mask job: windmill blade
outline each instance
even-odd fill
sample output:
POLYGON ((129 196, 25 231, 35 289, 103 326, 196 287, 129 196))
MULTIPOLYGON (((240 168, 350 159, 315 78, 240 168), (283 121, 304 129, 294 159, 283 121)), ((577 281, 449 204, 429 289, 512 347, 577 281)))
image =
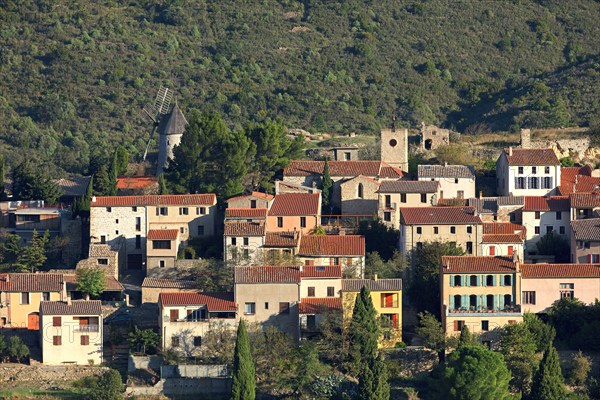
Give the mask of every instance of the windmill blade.
POLYGON ((152 130, 148 141, 145 150, 143 157, 143 161, 146 161, 146 159, 150 144, 154 134, 159 124, 155 123, 152 130))
POLYGON ((158 122, 157 117, 156 117, 158 113, 151 105, 148 109, 145 106, 142 110, 153 122, 153 123, 157 124, 158 122))
POLYGON ((173 91, 166 87, 160 86, 155 100, 154 107, 159 113, 163 114, 167 114, 171 100, 173 95, 173 91))

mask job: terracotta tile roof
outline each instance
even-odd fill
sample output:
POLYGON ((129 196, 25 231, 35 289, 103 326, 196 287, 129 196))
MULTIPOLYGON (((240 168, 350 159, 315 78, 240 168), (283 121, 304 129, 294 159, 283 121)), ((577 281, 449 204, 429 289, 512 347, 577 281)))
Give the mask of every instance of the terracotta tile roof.
POLYGON ((509 273, 515 271, 515 262, 510 257, 492 256, 442 256, 442 273, 449 274, 479 272, 504 272, 509 273))
POLYGON ((320 314, 324 312, 335 310, 341 310, 342 306, 341 297, 336 297, 316 298, 312 297, 310 298, 302 298, 298 306, 299 314, 320 314))
POLYGON ((64 279, 62 274, 36 273, 9 273, 9 280, 10 288, 5 291, 16 292, 60 292, 63 288, 63 283, 64 279))
POLYGON ((419 225, 436 224, 440 225, 449 224, 482 224, 481 218, 474 214, 474 209, 470 207, 407 207, 401 209, 401 223, 404 225, 410 225, 421 224, 419 225))
POLYGON ((342 291, 351 292, 359 292, 363 286, 367 286, 370 291, 397 291, 402 290, 402 279, 380 279, 376 280, 366 279, 342 279, 342 291))
POLYGON ((9 290, 10 286, 9 274, 7 273, 0 273, 0 292, 9 290))
MULTIPOLYGON (((113 276, 106 275, 106 286, 105 291, 124 291, 125 289, 123 285, 113 276)), ((70 274, 64 274, 63 278, 66 284, 67 291, 77 291, 77 277, 75 273, 70 274)))
POLYGON ((347 256, 352 255, 361 256, 365 256, 365 237, 358 235, 305 235, 300 240, 300 245, 298 255, 305 256, 347 256))
POLYGON ((265 208, 227 208, 225 211, 225 218, 234 219, 234 218, 245 219, 249 219, 266 218, 267 212, 268 210, 265 208))
POLYGON ((392 181, 386 180, 388 181, 382 181, 378 191, 378 193, 434 193, 438 190, 439 182, 435 181, 392 181))
POLYGON ((482 237, 482 243, 514 243, 523 244, 524 240, 523 236, 519 234, 491 234, 485 235, 485 233, 482 237))
POLYGON ((234 201, 249 198, 254 198, 252 197, 258 198, 269 201, 273 199, 274 195, 261 192, 254 191, 250 193, 250 194, 232 197, 225 201, 227 202, 234 201))
POLYGON ((85 195, 87 192, 87 190, 91 177, 87 176, 88 177, 82 177, 64 178, 56 181, 57 185, 62 192, 64 196, 72 196, 76 197, 85 195))
POLYGON ((299 240, 299 235, 294 239, 294 232, 266 232, 266 235, 264 247, 277 247, 288 248, 297 247, 299 240))
POLYGON ((117 178, 117 189, 125 190, 132 189, 144 189, 149 187, 158 185, 158 178, 153 176, 147 176, 145 177, 121 177, 117 178))
POLYGON ((600 278, 600 264, 542 264, 522 264, 521 267, 522 278, 600 278))
POLYGON ((560 181, 559 191, 561 195, 567 195, 571 193, 589 193, 597 191, 600 187, 600 177, 591 177, 592 171, 591 166, 586 166, 582 167, 573 167, 561 168, 561 183, 560 181))
POLYGON ((216 204, 216 194, 184 194, 182 195, 153 195, 131 196, 99 196, 92 198, 91 207, 120 207, 143 206, 158 206, 181 205, 181 206, 212 205, 216 204))
POLYGON ((590 219, 585 219, 572 221, 571 224, 572 233, 574 236, 575 240, 600 241, 600 218, 592 218, 590 219))
POLYGON ((315 194, 301 193, 286 193, 282 194, 276 195, 272 205, 267 214, 271 216, 291 216, 314 215, 318 215, 320 208, 320 193, 315 194))
POLYGON ((569 195, 571 208, 591 208, 600 207, 600 193, 573 193, 569 195))
POLYGON ((494 234, 498 235, 507 234, 526 234, 526 228, 522 225, 509 222, 483 222, 483 234, 494 234))
POLYGON ((237 310, 234 298, 234 294, 229 292, 204 292, 200 293, 188 292, 178 292, 174 293, 159 293, 159 301, 162 307, 192 305, 206 305, 209 312, 224 311, 229 312, 233 312, 237 310))
POLYGON ((225 222, 224 227, 224 236, 265 236, 265 226, 263 222, 225 222))
POLYGON ((475 179, 475 171, 472 166, 458 165, 418 165, 418 169, 417 173, 419 178, 425 177, 426 178, 464 178, 475 179))
MULTIPOLYGON (((372 177, 396 178, 400 178, 405 175, 401 170, 381 161, 328 161, 331 176, 340 177, 351 177, 361 175, 372 177)), ((292 160, 284 170, 284 176, 299 176, 322 175, 325 162, 321 161, 292 160)))
POLYGON ((68 315, 91 316, 102 316, 101 300, 78 300, 76 301, 72 301, 70 305, 66 302, 58 301, 42 301, 40 304, 40 310, 43 315, 68 315))
POLYGON ((532 196, 525 196, 525 203, 523 211, 569 211, 570 209, 569 196, 554 196, 550 197, 532 196))
POLYGON ((177 240, 179 233, 179 229, 151 229, 148 231, 147 238, 149 240, 177 240))
POLYGON ((300 279, 300 272, 299 267, 293 266, 253 266, 249 267, 235 267, 234 279, 236 284, 245 283, 298 283, 300 279))
POLYGON ((167 288, 171 289, 175 288, 180 289, 192 289, 197 287, 197 283, 193 281, 175 280, 167 279, 153 278, 145 277, 141 287, 154 288, 167 288))
POLYGON ((100 244, 92 243, 89 247, 89 258, 107 257, 111 257, 115 255, 115 249, 109 244, 100 244))
POLYGON ((308 278, 306 279, 315 278, 342 278, 342 268, 340 265, 336 266, 303 266, 300 274, 301 278, 308 278))
POLYGON ((540 165, 559 165, 560 162, 552 148, 525 149, 519 148, 512 148, 512 156, 509 155, 509 150, 505 148, 504 152, 507 158, 509 165, 519 166, 540 165))

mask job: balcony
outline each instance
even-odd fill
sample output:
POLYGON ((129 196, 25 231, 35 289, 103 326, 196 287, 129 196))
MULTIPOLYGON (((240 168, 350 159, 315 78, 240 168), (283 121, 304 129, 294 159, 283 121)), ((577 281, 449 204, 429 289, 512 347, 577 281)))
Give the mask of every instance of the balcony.
POLYGON ((99 332, 99 325, 79 325, 74 328, 74 332, 99 332))
POLYGON ((398 308, 399 306, 399 301, 397 300, 393 300, 395 301, 382 301, 381 303, 381 307, 382 309, 389 308, 398 308))
POLYGON ((466 314, 474 316, 499 316, 513 314, 522 314, 521 305, 513 305, 500 308, 490 308, 481 306, 479 307, 470 307, 452 308, 454 309, 447 308, 446 311, 447 315, 451 316, 462 315, 466 314))

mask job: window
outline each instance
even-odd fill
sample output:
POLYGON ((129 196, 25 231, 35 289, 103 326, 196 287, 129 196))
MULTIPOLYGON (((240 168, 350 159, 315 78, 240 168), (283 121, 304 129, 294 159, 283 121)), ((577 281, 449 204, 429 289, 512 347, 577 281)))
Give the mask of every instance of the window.
POLYGON ((439 228, 438 227, 434 227, 434 234, 438 234, 439 232, 439 228))
POLYGON ((511 286, 512 282, 512 276, 510 275, 504 275, 503 279, 504 283, 504 286, 511 286))
POLYGON ((331 297, 335 296, 335 288, 330 286, 331 287, 327 287, 327 296, 329 297, 331 297))
POLYGON ((185 233, 185 228, 182 226, 180 226, 179 229, 179 233, 185 233))
POLYGON ((155 249, 160 249, 167 250, 171 248, 171 241, 169 240, 153 240, 152 243, 152 248, 155 249))
POLYGON ((561 211, 557 211, 556 214, 556 220, 561 220, 562 218, 562 213, 561 211))
POLYGON ((592 254, 590 255, 591 263, 595 264, 600 263, 600 254, 592 254))
POLYGON ((516 184, 515 182, 516 189, 525 189, 525 178, 521 177, 517 177, 519 178, 516 178, 516 184))
POLYGON ((475 310, 477 306, 477 295, 470 295, 469 298, 469 307, 471 310, 475 310))
POLYGON ((455 275, 454 278, 454 286, 460 287, 461 285, 462 287, 462 280, 460 275, 455 275))
POLYGON ((283 217, 277 217, 277 226, 280 228, 284 227, 283 226, 283 217))
POLYGON ((119 236, 117 235, 119 235, 119 231, 117 229, 115 232, 115 235, 119 236))
POLYGON ((115 224, 118 224, 119 223, 119 219, 115 219, 115 224))
POLYGON ((204 225, 198 225, 198 235, 200 236, 204 236, 205 234, 205 229, 204 225))
POLYGON ((306 217, 300 217, 300 227, 302 228, 306 228, 306 217))
POLYGON ((540 232, 540 228, 539 226, 535 226, 534 229, 535 234, 538 234, 539 236, 540 232))
POLYGON ((62 345, 62 337, 60 336, 53 336, 53 344, 54 346, 58 346, 62 345))
POLYGON ((523 291, 522 300, 524 305, 525 304, 530 304, 535 305, 536 303, 536 292, 534 291, 523 291))
POLYGON ((454 181, 455 184, 458 184, 459 181, 458 178, 455 178, 454 181))
POLYGON ((264 304, 264 309, 267 310, 269 309, 269 304, 270 303, 266 302, 264 304))
POLYGON ((389 221, 387 222, 391 221, 391 212, 384 212, 384 221, 389 221))
POLYGON ((467 254, 473 254, 473 242, 469 241, 470 242, 466 242, 466 250, 467 254))
POLYGON ((451 226, 450 228, 450 232, 451 234, 455 234, 456 232, 456 228, 455 226, 451 226))
POLYGON ((565 233, 565 228, 564 226, 560 226, 559 229, 559 233, 562 235, 566 234, 565 233))
POLYGON ((279 313, 282 314, 289 314, 290 310, 290 303, 288 302, 280 302, 279 305, 279 313))
POLYGON ((232 246, 236 246, 237 244, 237 239, 236 237, 232 237, 231 240, 231 244, 232 246))
POLYGON ((509 257, 510 256, 512 257, 514 253, 514 247, 511 245, 507 247, 507 252, 509 257))
POLYGON ((255 314, 255 303, 253 302, 246 302, 244 308, 244 314, 248 315, 252 315, 255 314))
POLYGON ((180 340, 179 336, 172 336, 171 341, 171 346, 174 347, 179 347, 180 345, 180 340))
POLYGON ((100 239, 100 243, 102 244, 106 244, 106 237, 105 235, 101 235, 100 239))
POLYGON ((506 294, 505 296, 504 294, 504 307, 506 308, 511 306, 512 304, 512 296, 510 294, 506 294))
POLYGON ((426 203, 427 201, 427 195, 424 193, 420 195, 421 201, 421 203, 426 203))
POLYGON ((494 299, 495 296, 490 294, 486 296, 486 306, 488 310, 492 310, 495 308, 494 299))
POLYGON ((196 347, 198 347, 202 345, 202 337, 200 336, 194 336, 193 341, 193 345, 196 347))
POLYGON ((472 226, 467 226, 466 228, 466 232, 469 234, 473 233, 472 232, 472 226))
POLYGON ((486 286, 494 286, 494 279, 493 275, 487 275, 486 278, 486 286))
POLYGON ((187 215, 189 214, 189 210, 188 207, 180 207, 179 210, 179 215, 187 215))
POLYGON ((243 244, 244 246, 248 246, 249 244, 249 239, 248 237, 244 237, 243 240, 243 244))
POLYGON ((111 211, 112 213, 112 207, 106 207, 106 211, 110 213, 111 211))
POLYGON ((524 167, 520 166, 519 168, 518 166, 518 174, 523 174, 524 172, 524 167))
POLYGON ((351 153, 349 152, 344 152, 344 160, 346 161, 350 161, 351 159, 351 153))
POLYGON ((84 346, 90 345, 89 344, 89 336, 87 335, 82 335, 80 338, 80 344, 84 346))
POLYGON ((42 301, 50 301, 50 292, 42 292, 42 297, 41 295, 42 301))
POLYGON ((589 249, 591 245, 592 244, 588 241, 585 241, 584 243, 584 247, 585 249, 589 249))
POLYGON ((62 318, 59 316, 54 316, 53 319, 53 327, 61 327, 62 325, 62 318))
POLYGON ((529 189, 538 189, 539 187, 539 181, 538 177, 530 177, 529 180, 529 189))
POLYGON ((256 200, 250 200, 250 208, 257 208, 257 204, 256 200))
POLYGON ((312 330, 316 329, 316 316, 314 315, 307 315, 307 329, 312 330))
POLYGON ((472 286, 478 286, 478 280, 476 275, 471 275, 469 278, 469 285, 472 286))
POLYGON ((338 257, 334 257, 330 259, 331 265, 339 266, 340 264, 340 260, 342 260, 338 257))
POLYGON ((25 305, 31 304, 30 303, 30 296, 29 292, 22 292, 21 295, 21 300, 20 304, 25 305))
POLYGON ((391 195, 385 195, 384 200, 385 198, 385 206, 386 208, 390 208, 391 206, 391 195))
POLYGON ((308 297, 315 297, 315 287, 308 287, 308 297))
POLYGON ((481 331, 489 331, 489 321, 487 320, 482 320, 481 323, 481 331))
POLYGON ((141 217, 136 217, 135 228, 136 231, 140 231, 141 229, 141 217))
POLYGON ((552 232, 553 231, 553 227, 551 226, 547 226, 546 229, 546 234, 548 234, 552 232))
POLYGON ((543 167, 545 168, 545 174, 550 174, 550 167, 548 166, 543 167))
POLYGON ((168 208, 166 207, 157 207, 156 210, 156 215, 167 216, 168 214, 168 208))
POLYGON ((363 184, 361 183, 358 184, 357 197, 362 199, 364 194, 363 184))
POLYGON ((401 203, 405 203, 407 202, 407 198, 406 193, 402 193, 401 195, 400 193, 400 199, 401 203))
POLYGON ((202 215, 206 214, 206 208, 204 207, 196 207, 196 214, 198 215, 202 215))
POLYGON ((463 328, 465 325, 465 321, 463 320, 455 320, 454 323, 454 331, 461 332, 463 328))
POLYGON ((541 215, 540 211, 535 211, 535 219, 538 219, 539 220, 541 216, 541 215))
POLYGON ((532 169, 532 173, 535 174, 537 173, 537 167, 533 166, 532 169))
POLYGON ((165 268, 165 260, 159 260, 159 268, 165 268))
POLYGON ((574 284, 572 283, 560 283, 560 297, 561 299, 566 298, 573 299, 574 297, 574 284))
POLYGON ((170 314, 169 317, 170 317, 169 321, 172 322, 176 322, 179 318, 179 310, 175 309, 174 310, 170 310, 170 314))
POLYGON ((421 227, 417 227, 416 229, 416 233, 419 234, 423 233, 422 232, 422 228, 421 227))
POLYGON ((137 207, 135 206, 132 207, 132 212, 137 212, 137 207))
POLYGON ((542 180, 542 184, 544 189, 552 189, 553 187, 553 178, 551 177, 543 177, 542 180))

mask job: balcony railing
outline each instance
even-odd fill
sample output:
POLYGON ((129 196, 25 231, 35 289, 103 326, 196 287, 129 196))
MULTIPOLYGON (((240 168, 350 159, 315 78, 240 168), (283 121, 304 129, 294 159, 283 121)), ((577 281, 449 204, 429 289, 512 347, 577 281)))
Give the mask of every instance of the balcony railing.
POLYGON ((395 300, 396 301, 388 302, 382 301, 381 304, 381 308, 398 308, 399 306, 399 301, 395 300))
POLYGON ((79 325, 75 327, 74 332, 99 332, 99 325, 79 325))
POLYGON ((521 305, 513 305, 511 306, 506 306, 502 308, 475 307, 470 307, 452 308, 448 309, 448 314, 512 314, 521 314, 521 305))

